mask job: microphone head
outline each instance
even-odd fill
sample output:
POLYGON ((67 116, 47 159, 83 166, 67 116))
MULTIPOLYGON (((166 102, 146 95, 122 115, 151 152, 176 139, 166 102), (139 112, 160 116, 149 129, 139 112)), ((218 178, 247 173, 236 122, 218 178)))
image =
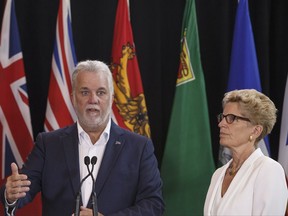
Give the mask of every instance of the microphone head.
POLYGON ((89 165, 90 164, 90 160, 89 156, 85 156, 84 159, 84 161, 85 165, 89 165))
POLYGON ((91 160, 91 164, 94 165, 95 165, 97 161, 97 157, 95 156, 93 156, 91 160))

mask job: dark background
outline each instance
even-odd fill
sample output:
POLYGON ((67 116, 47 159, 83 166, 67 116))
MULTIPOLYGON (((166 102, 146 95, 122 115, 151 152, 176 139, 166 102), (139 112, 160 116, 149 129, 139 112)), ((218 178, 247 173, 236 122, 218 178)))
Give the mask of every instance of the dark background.
MULTIPOLYGON (((174 95, 176 78, 179 64, 180 41, 183 13, 186 0, 130 0, 131 21, 142 80, 150 122, 151 131, 157 157, 160 163, 162 158, 174 95)), ((42 130, 45 112, 56 27, 56 22, 59 0, 15 0, 16 12, 19 28, 28 87, 34 137, 42 130)), ((263 93, 269 96, 275 103, 279 111, 278 120, 270 137, 272 157, 277 160, 282 107, 288 67, 288 0, 249 0, 250 12, 257 52, 263 93)), ((218 131, 216 115, 222 111, 221 101, 227 85, 231 46, 232 41, 234 21, 237 4, 237 0, 196 0, 202 64, 205 77, 212 137, 213 153, 216 163, 218 156, 218 131)), ((110 64, 115 16, 117 4, 117 0, 71 0, 72 25, 76 55, 78 61, 88 59, 98 59, 110 64)), ((5 0, 0 1, 2 17, 5 0)))

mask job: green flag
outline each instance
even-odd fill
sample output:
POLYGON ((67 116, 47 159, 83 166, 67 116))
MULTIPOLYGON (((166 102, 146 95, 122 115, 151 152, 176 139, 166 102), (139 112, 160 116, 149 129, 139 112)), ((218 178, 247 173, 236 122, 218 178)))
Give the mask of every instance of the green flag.
POLYGON ((164 199, 166 203, 166 211, 165 215, 181 216, 202 215, 206 195, 212 174, 215 168, 212 155, 210 129, 204 78, 201 63, 195 4, 195 0, 186 0, 182 30, 182 36, 180 62, 173 108, 162 162, 161 173, 164 184, 163 193, 164 199))

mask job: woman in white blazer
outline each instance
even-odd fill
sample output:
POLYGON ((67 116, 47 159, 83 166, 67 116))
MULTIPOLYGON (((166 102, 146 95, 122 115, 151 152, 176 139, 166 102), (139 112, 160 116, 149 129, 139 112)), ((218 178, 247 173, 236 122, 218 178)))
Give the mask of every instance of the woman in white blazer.
POLYGON ((281 165, 273 159, 265 156, 257 145, 259 141, 271 132, 276 120, 276 114, 277 110, 273 102, 265 95, 253 89, 246 89, 242 90, 235 90, 225 94, 222 103, 224 112, 218 115, 218 125, 220 129, 220 144, 225 147, 231 149, 232 158, 227 164, 216 170, 212 177, 208 192, 206 196, 204 211, 204 215, 219 215, 223 216, 240 215, 284 215, 286 210, 288 193, 287 188, 284 171, 281 165))

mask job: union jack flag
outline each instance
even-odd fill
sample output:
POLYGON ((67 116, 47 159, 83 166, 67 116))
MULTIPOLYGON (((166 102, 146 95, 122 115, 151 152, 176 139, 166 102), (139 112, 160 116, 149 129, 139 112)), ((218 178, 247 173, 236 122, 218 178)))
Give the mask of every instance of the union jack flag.
POLYGON ((53 55, 52 60, 52 67, 51 71, 47 105, 46 111, 46 115, 44 124, 44 128, 46 131, 50 131, 72 124, 76 120, 76 116, 73 107, 70 97, 70 94, 72 91, 71 79, 72 73, 77 62, 75 54, 72 33, 70 3, 68 0, 60 0, 57 21, 56 36, 53 55))
MULTIPOLYGON (((28 95, 22 54, 15 10, 14 0, 7 0, 3 18, 1 34, 0 55, 0 139, 0 158, 1 164, 0 168, 1 176, 1 183, 5 182, 5 177, 11 174, 10 164, 13 162, 17 163, 19 167, 22 167, 23 161, 27 156, 33 146, 33 135, 30 115, 28 95)), ((37 200, 34 207, 30 205, 30 208, 33 208, 34 215, 40 214, 41 210, 41 205, 37 200)), ((28 207, 19 212, 19 214, 27 215, 28 207)))
POLYGON ((10 173, 10 164, 15 161, 21 166, 23 163, 23 159, 27 156, 33 145, 32 132, 28 97, 27 88, 22 55, 16 17, 14 7, 14 1, 8 0, 6 6, 3 19, 1 35, 0 56, 1 65, 0 68, 0 116, 1 150, 1 180, 10 173))

